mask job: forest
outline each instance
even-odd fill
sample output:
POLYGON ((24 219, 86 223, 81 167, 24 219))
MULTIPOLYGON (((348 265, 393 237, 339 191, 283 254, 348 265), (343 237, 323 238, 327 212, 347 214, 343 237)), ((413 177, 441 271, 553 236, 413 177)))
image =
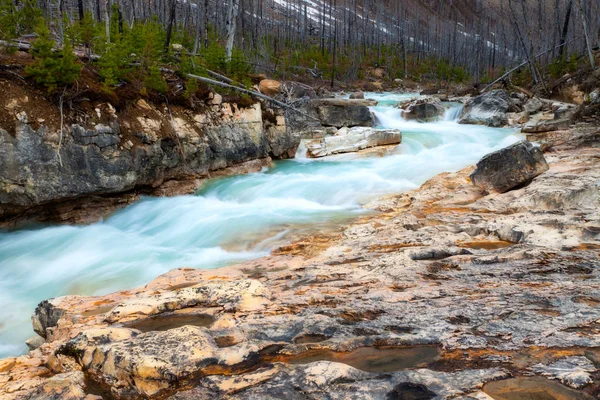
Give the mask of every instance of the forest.
MULTIPOLYGON (((250 86, 249 73, 263 73, 278 79, 354 82, 371 78, 402 79, 443 84, 468 82, 487 83, 520 66, 512 77, 517 85, 538 85, 544 90, 547 80, 556 79, 586 64, 594 63, 592 52, 600 43, 600 4, 598 0, 430 0, 426 1, 324 0, 229 0, 225 1, 153 0, 0 0, 0 36, 6 52, 31 47, 36 62, 27 68, 27 74, 51 91, 73 84, 79 75, 83 61, 98 74, 104 90, 109 91, 129 80, 141 81, 146 89, 161 92, 168 90, 160 70, 173 70, 184 76, 189 73, 207 77, 207 71, 216 71, 245 86, 250 86)), ((187 92, 196 90, 196 82, 188 82, 187 92)))

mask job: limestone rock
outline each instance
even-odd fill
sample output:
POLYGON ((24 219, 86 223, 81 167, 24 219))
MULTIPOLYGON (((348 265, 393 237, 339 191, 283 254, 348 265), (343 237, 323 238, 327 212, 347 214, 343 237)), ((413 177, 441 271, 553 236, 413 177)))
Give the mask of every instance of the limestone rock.
POLYGON ((402 114, 405 119, 410 120, 415 120, 419 122, 431 122, 439 119, 445 114, 445 110, 438 98, 424 98, 426 99, 421 99, 411 102, 404 110, 402 114))
POLYGON ((323 138, 306 142, 307 152, 307 156, 313 158, 323 157, 336 154, 354 152, 378 146, 392 145, 401 143, 402 135, 400 131, 392 129, 384 130, 370 128, 356 127, 351 129, 344 128, 339 131, 337 135, 323 138))
POLYGON ((489 193, 503 193, 513 188, 526 183, 549 169, 548 165, 540 148, 527 141, 522 141, 490 154, 481 159, 477 164, 477 168, 470 177, 474 185, 489 193))
POLYGON ((508 123, 507 113, 513 108, 513 103, 508 93, 504 90, 494 90, 478 96, 472 99, 465 107, 459 120, 460 124, 474 124, 485 125, 495 127, 500 127, 508 123))
POLYGON ((377 101, 361 100, 329 99, 311 100, 311 105, 316 111, 317 116, 323 126, 331 126, 339 128, 344 127, 352 127, 359 126, 372 127, 374 124, 374 118, 368 106, 376 105, 377 101))

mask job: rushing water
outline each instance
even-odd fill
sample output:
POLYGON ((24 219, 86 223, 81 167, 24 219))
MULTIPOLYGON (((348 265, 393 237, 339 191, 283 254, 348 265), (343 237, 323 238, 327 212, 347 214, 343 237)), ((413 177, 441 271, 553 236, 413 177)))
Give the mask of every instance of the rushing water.
POLYGON ((147 198, 116 213, 105 221, 87 226, 54 226, 0 233, 0 357, 22 353, 25 349, 23 342, 32 334, 29 317, 40 300, 68 294, 98 295, 143 284, 176 267, 212 268, 265 255, 276 245, 292 234, 338 223, 364 212, 360 205, 378 195, 414 189, 431 177, 441 172, 457 170, 475 162, 490 151, 507 146, 520 138, 515 131, 457 124, 454 120, 457 114, 457 106, 450 105, 443 121, 425 124, 403 121, 399 110, 391 106, 412 96, 393 94, 385 95, 367 94, 381 102, 373 109, 381 127, 402 129, 403 142, 393 154, 384 158, 366 158, 345 155, 311 161, 300 155, 297 159, 279 162, 270 170, 254 174, 210 181, 196 196, 183 196, 172 198, 147 198))

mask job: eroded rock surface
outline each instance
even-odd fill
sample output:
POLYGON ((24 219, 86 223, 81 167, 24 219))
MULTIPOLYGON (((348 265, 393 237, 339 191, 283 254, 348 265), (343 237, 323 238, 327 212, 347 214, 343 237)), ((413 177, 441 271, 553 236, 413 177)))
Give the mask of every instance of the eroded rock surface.
POLYGON ((367 206, 380 212, 366 216, 338 232, 311 236, 274 251, 271 256, 218 270, 175 269, 143 287, 99 297, 71 296, 55 299, 37 311, 47 342, 30 354, 0 361, 0 392, 3 399, 30 399, 54 386, 87 396, 102 393, 106 398, 241 399, 304 399, 308 398, 381 399, 399 398, 400 393, 436 399, 487 399, 487 393, 506 393, 518 379, 527 379, 527 393, 561 393, 572 398, 593 399, 600 390, 600 295, 600 164, 597 127, 548 137, 548 170, 526 186, 505 193, 485 195, 467 179, 475 167, 439 175, 414 192, 378 199, 367 206), (162 315, 211 315, 207 326, 178 326, 175 322, 168 330, 140 332, 131 323, 162 315), (388 349, 413 350, 414 362, 408 366, 389 357, 388 349), (494 389, 485 383, 511 377, 518 377, 494 389), (565 388, 560 382, 579 388, 565 388))

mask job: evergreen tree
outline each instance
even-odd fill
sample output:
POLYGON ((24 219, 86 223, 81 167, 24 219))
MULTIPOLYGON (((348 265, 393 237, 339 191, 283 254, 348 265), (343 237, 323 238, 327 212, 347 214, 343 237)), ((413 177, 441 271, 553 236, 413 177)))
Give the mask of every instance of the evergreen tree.
POLYGON ((46 87, 50 93, 60 86, 66 86, 72 84, 79 76, 81 70, 81 66, 77 61, 77 57, 74 55, 71 43, 65 43, 60 52, 54 52, 53 50, 55 43, 50 36, 50 31, 46 25, 44 20, 40 19, 36 29, 37 37, 32 46, 32 52, 35 62, 30 66, 26 68, 27 75, 33 78, 37 83, 46 87))
POLYGON ((144 86, 149 89, 152 89, 164 95, 167 92, 168 88, 167 84, 163 78, 161 73, 160 68, 155 61, 149 69, 148 75, 144 83, 144 86))

